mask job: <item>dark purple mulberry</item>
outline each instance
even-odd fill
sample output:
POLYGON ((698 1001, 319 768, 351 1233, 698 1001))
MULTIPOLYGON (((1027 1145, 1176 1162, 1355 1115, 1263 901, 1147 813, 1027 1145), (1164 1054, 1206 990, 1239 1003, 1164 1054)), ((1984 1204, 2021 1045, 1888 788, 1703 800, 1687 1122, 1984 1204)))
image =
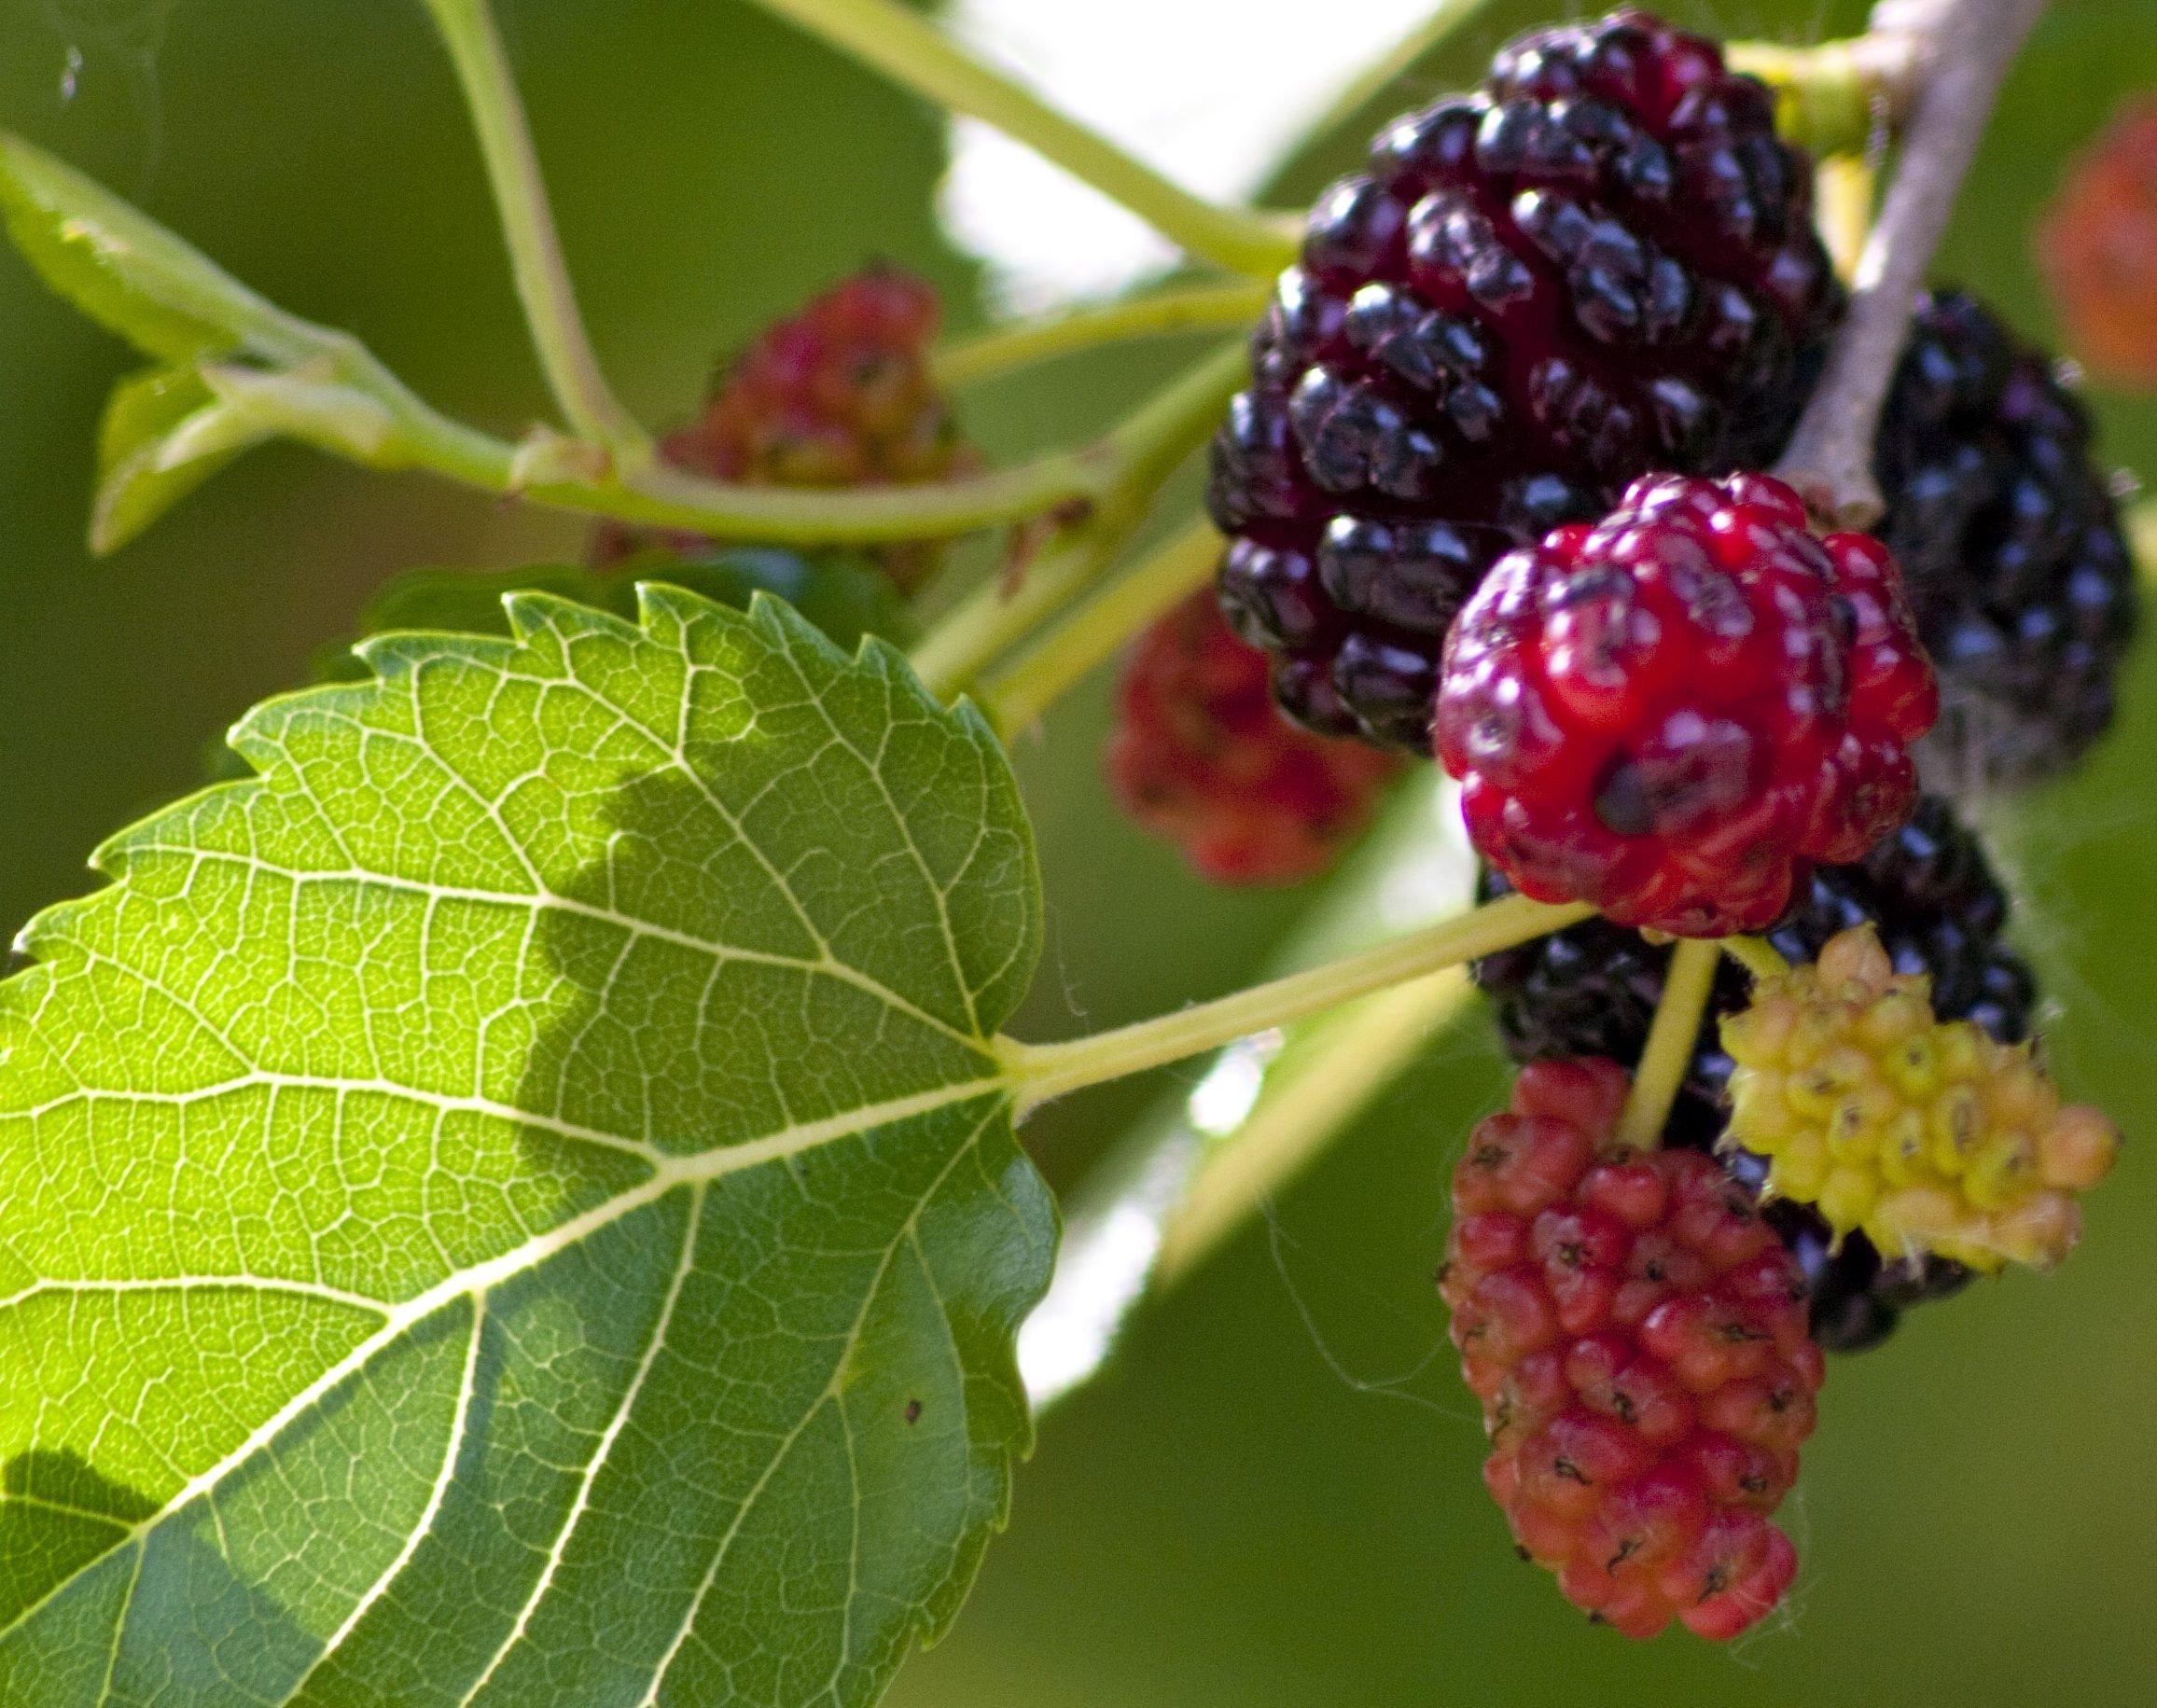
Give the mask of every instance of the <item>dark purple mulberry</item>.
POLYGON ((2089 461, 2090 422, 2041 355, 2018 343, 1987 309, 1961 293, 1937 292, 1921 299, 1876 443, 1876 472, 1889 507, 1878 532, 1902 566, 1907 594, 1941 682, 1942 718, 1918 757, 1927 785, 1966 795, 2039 781, 2067 770, 2111 723, 2116 669, 2136 629, 2136 586, 2131 557, 2107 482, 2089 461))
POLYGON ((1809 368, 1841 299, 1810 219, 1810 175, 1803 156, 1776 140, 1765 89, 1725 69, 1715 46, 1632 11, 1523 37, 1499 53, 1483 89, 1400 119, 1377 138, 1366 170, 1333 186, 1313 209, 1300 265, 1288 269, 1253 341, 1253 385, 1238 397, 1216 442, 1209 507, 1232 542, 1220 576, 1221 604, 1241 636, 1274 655, 1273 691, 1287 713, 1315 730, 1426 749, 1438 659, 1450 620, 1496 557, 1564 522, 1602 514, 1633 479, 1651 470, 1700 473, 1766 465, 1794 422, 1809 368))

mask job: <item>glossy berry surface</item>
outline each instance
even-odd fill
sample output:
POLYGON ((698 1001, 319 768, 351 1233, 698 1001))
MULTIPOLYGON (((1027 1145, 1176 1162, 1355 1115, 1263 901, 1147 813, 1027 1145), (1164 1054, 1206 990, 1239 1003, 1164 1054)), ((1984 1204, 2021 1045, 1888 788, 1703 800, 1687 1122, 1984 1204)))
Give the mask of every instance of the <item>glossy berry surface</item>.
MULTIPOLYGON (((932 381, 927 356, 941 317, 937 295, 924 280, 880 263, 855 273, 766 329, 719 373, 702 417, 663 439, 661 450, 667 463, 717 480, 763 485, 844 488, 929 481, 959 472, 971 461, 947 404, 932 381)), ((603 562, 656 546, 695 550, 710 544, 695 536, 659 535, 615 526, 601 531, 593 553, 603 562)), ((903 544, 880 549, 877 560, 904 590, 917 583, 939 559, 934 545, 903 544)))
POLYGON ((1244 638, 1273 654, 1280 703, 1312 729, 1426 749, 1440 652, 1449 621, 1502 552, 1607 509, 1628 481, 1653 468, 1700 472, 1766 465, 1795 421, 1804 370, 1839 309, 1839 291, 1810 220, 1810 174, 1803 158, 1776 140, 1763 86, 1726 72, 1717 48, 1635 11, 1532 35, 1502 50, 1482 90, 1401 118, 1377 138, 1365 169, 1333 187, 1313 209, 1300 264, 1288 270, 1252 344, 1253 385, 1237 398, 1215 443, 1210 510, 1232 543, 1220 576, 1224 602, 1244 638))
POLYGON ((1675 1618, 1704 1637, 1729 1638, 1755 1623, 1778 1602, 1795 1574, 1795 1550, 1769 1519, 1797 1477, 1799 1447, 1812 1432, 1823 1360, 1807 1334, 1804 1281, 1747 1193, 1698 1152, 1611 1149, 1607 1141, 1627 1089, 1624 1071, 1604 1060, 1531 1063, 1517 1079, 1510 1109, 1479 1124, 1454 1177, 1454 1219, 1440 1280, 1466 1382, 1481 1401, 1493 1449, 1484 1474, 1522 1550, 1555 1574, 1566 1599, 1632 1636, 1651 1636, 1675 1618))
POLYGON ((1177 845, 1202 876, 1222 884, 1274 884, 1297 882, 1320 872, 1368 823, 1379 795, 1399 762, 1359 743, 1324 740, 1288 723, 1271 701, 1266 659, 1230 632, 1209 589, 1179 607, 1144 634, 1132 653, 1120 687, 1117 728, 1106 756, 1111 788, 1128 816, 1177 845))
POLYGON ((1907 747, 1931 726, 1937 704, 1931 671, 1910 626, 1894 563, 1875 539, 1847 533, 1815 538, 1794 493, 1762 475, 1717 481, 1661 476, 1635 483, 1619 507, 1593 528, 1570 524, 1500 561, 1454 624, 1446 647, 1437 718, 1437 755, 1463 785, 1464 816, 1476 849, 1520 891, 1541 901, 1587 900, 1617 923, 1699 936, 1764 928, 1782 915, 1808 862, 1852 863, 1908 817, 1917 788, 1907 747))
POLYGON ((2136 629, 2136 592, 2133 563, 2108 481, 2090 462, 2090 422, 2039 354, 2019 344, 1988 310, 1962 294, 1936 293, 1921 299, 1877 440, 1876 471, 1889 507, 1877 531, 1902 567, 1906 593, 1941 683, 1941 726, 1919 753, 1927 785, 1972 795, 2050 777, 2070 767, 2112 722, 2116 671, 2136 629))
POLYGON ((2033 249, 2041 266, 2071 352, 2093 374, 2110 384, 2157 387, 2157 100, 2145 97, 2125 109, 2073 164, 2040 225, 2033 249))
MULTIPOLYGON (((1946 799, 1927 796, 1909 822, 1854 866, 1816 866, 1766 939, 1792 964, 1813 961, 1834 935, 1863 923, 1875 927, 1896 972, 1927 976, 1940 1018, 1969 1021, 2004 1044, 2027 1038, 2038 990, 2026 964, 2002 937, 2010 903, 1976 835, 1959 823, 1946 799)), ((1601 1054, 1631 1066, 1644 1048, 1672 951, 1597 918, 1474 963, 1474 979, 1491 999, 1501 1037, 1516 1061, 1601 1054)), ((1861 1351, 1887 1338, 1909 1305, 1957 1293, 1970 1278, 1966 1267, 1927 1253, 1885 1259, 1861 1231, 1841 1241, 1810 1206, 1781 1201, 1763 1210, 1807 1276, 1815 1340, 1827 1351, 1861 1351)), ((1723 1096, 1733 1064, 1721 1047, 1718 1020, 1749 1005, 1753 981, 1728 960, 1718 973, 1709 1006, 1664 1142, 1705 1151, 1714 1147, 1727 1119, 1723 1096)), ((1725 1167, 1756 1190, 1767 1180, 1766 1159, 1741 1152, 1724 1154, 1725 1167)), ((1480 899, 1510 892, 1501 874, 1485 869, 1480 899)))

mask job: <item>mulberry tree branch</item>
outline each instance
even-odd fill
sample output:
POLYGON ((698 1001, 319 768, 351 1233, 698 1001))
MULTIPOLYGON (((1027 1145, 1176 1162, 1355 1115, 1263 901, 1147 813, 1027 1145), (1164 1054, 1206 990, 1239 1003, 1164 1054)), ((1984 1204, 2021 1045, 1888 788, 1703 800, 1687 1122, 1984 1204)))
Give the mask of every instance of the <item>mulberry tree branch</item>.
POLYGON ((2047 0, 1957 0, 1938 20, 1935 53, 1882 209, 1858 262, 1848 314, 1830 352, 1828 367, 1775 472, 1796 488, 1819 520, 1837 528, 1862 528, 1876 521, 1885 507, 1872 470, 1872 448, 1882 409, 1908 332, 1913 307, 2009 67, 2047 0))

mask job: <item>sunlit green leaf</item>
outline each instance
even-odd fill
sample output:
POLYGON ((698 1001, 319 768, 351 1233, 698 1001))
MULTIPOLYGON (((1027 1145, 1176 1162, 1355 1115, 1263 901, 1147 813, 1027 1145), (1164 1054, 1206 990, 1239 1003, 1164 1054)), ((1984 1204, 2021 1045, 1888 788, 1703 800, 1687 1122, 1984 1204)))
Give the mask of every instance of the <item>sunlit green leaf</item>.
POLYGON ((647 593, 642 627, 548 596, 511 601, 512 638, 391 634, 363 648, 375 678, 271 701, 232 738, 261 778, 212 789, 117 837, 99 855, 110 887, 41 915, 24 936, 37 965, 0 986, 0 1701, 33 1703, 853 1703, 872 1701, 909 1642, 948 1623, 1007 1500, 1009 1458, 1028 1438, 1011 1338, 1049 1274, 1054 1210, 1014 1141, 995 1034, 1029 981, 1041 931, 1032 844, 1005 758, 979 717, 936 705, 877 642, 850 660, 773 600, 740 614, 663 588, 647 593))

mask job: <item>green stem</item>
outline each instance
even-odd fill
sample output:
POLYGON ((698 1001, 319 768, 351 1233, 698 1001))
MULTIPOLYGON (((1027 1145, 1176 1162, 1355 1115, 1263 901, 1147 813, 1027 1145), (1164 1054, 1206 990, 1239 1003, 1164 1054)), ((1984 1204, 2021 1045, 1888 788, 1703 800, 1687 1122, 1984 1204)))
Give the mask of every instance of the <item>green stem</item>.
POLYGON ((1847 286, 1852 284, 1871 229, 1876 199, 1876 174, 1871 163, 1861 156, 1845 154, 1821 160, 1815 171, 1815 221, 1838 275, 1847 286))
POLYGON ((1305 147, 1327 139, 1360 114, 1458 29, 1483 9, 1491 0, 1441 0, 1440 4, 1355 76, 1304 131, 1305 147))
POLYGON ((1908 117, 1933 49, 1927 35, 1897 28, 1797 48, 1771 42, 1733 41, 1725 45, 1724 57, 1730 69, 1760 78, 1775 93, 1777 131, 1788 140, 1806 147, 1816 159, 1838 153, 1867 153, 1882 132, 1898 129, 1908 117))
POLYGON ((1263 312, 1273 290, 1268 284, 1242 282, 1174 290, 997 328, 939 351, 932 360, 932 372, 939 384, 953 389, 972 385, 1043 361, 1116 342, 1247 326, 1263 312))
POLYGON ((1291 1050, 1303 1044, 1303 1059, 1270 1070, 1260 1104, 1232 1142, 1215 1146, 1165 1225, 1154 1272, 1156 1285, 1171 1286, 1201 1263, 1366 1109, 1423 1050, 1434 1032, 1458 1009, 1473 987, 1463 970, 1454 967, 1404 983, 1343 1009, 1337 1025, 1330 1017, 1311 1023, 1328 1030, 1307 1041, 1292 1036, 1291 1050))
POLYGON ((803 545, 931 540, 1027 521, 1074 507, 1088 518, 1072 528, 1079 562, 1037 566, 1036 585, 1011 600, 993 589, 957 614, 987 631, 978 650, 960 632, 947 636, 968 660, 963 679, 1091 583, 1129 538, 1153 493, 1208 431, 1242 378, 1243 351, 1227 351, 1152 398, 1100 441, 1007 469, 921 485, 835 490, 719 483, 652 459, 623 465, 590 441, 557 438, 518 446, 456 422, 427 405, 351 335, 294 320, 291 336, 341 384, 388 411, 395 430, 368 446, 300 433, 329 451, 378 468, 422 468, 494 494, 586 515, 730 539, 803 545))
POLYGON ((544 504, 721 537, 791 544, 906 541, 946 537, 1038 517, 1067 504, 1090 505, 1110 496, 1128 461, 1111 442, 1054 453, 1009 469, 919 485, 838 490, 732 484, 712 481, 657 461, 607 480, 535 486, 522 494, 544 504))
POLYGON ((1297 240, 1276 220, 1259 213, 1218 207, 1183 189, 969 53, 927 21, 894 0, 757 0, 761 5, 950 110, 985 120, 1116 201, 1182 247, 1238 272, 1271 277, 1294 259, 1297 240))
POLYGON ((1102 442, 1118 472, 1113 487, 1102 494, 1094 512, 1025 569, 1021 579, 998 576, 986 583, 936 626, 911 656, 913 669, 930 691, 945 699, 968 687, 983 668, 1078 597, 1107 570, 1142 519, 1152 495, 1188 454, 1209 434, 1232 396, 1247 378, 1247 355, 1240 340, 1197 366, 1142 407, 1102 442))
POLYGON ((1756 979, 1785 976, 1790 971, 1789 962, 1771 943, 1761 938, 1739 936, 1719 939, 1721 951, 1756 979))
MULTIPOLYGON (((589 477, 576 474, 574 454, 551 459, 545 479, 528 479, 520 465, 520 448, 447 418, 417 397, 362 348, 341 359, 341 375, 391 410, 398 429, 379 454, 356 458, 377 467, 419 467, 493 493, 570 512, 725 538, 800 545, 917 540, 948 536, 1023 521, 1072 503, 1088 505, 1111 489, 1129 460, 1106 443, 1049 455, 1011 469, 918 486, 833 490, 735 484, 712 481, 656 461, 622 470, 595 453, 589 477)), ((581 441, 563 441, 572 453, 581 441)))
POLYGON ((487 0, 425 0, 453 61, 476 128, 536 349, 554 396, 574 430, 613 451, 639 451, 647 443, 645 434, 610 391, 583 326, 548 201, 528 122, 487 0))
POLYGON ((1007 739, 1030 726, 1047 708, 1119 649, 1131 637, 1168 612, 1211 578, 1222 554, 1222 537, 1204 519, 1190 523, 1050 632, 983 680, 976 696, 993 724, 1007 739))
POLYGON ((2129 511, 2126 518, 2127 532, 2141 580, 2148 586, 2157 587, 2157 499, 2145 499, 2129 511))
POLYGON ((1000 1045, 1021 1114, 1064 1093, 1187 1058, 1366 994, 1555 932, 1591 916, 1595 910, 1585 904, 1545 905, 1516 895, 1500 898, 1446 922, 1318 967, 1150 1021, 1060 1044, 1031 1046, 1002 1039, 1000 1045))
POLYGON ((381 444, 365 448, 322 439, 322 448, 379 468, 423 468, 493 493, 563 510, 718 537, 801 545, 930 540, 1023 521, 1074 506, 1091 514, 1074 529, 1083 561, 1035 576, 1040 584, 1013 601, 992 591, 977 599, 973 618, 987 624, 986 649, 973 654, 965 677, 1092 582, 1135 528, 1154 490, 1207 433, 1242 378, 1241 347, 1225 351, 1149 400, 1100 441, 1008 469, 924 485, 828 490, 716 482, 652 459, 623 467, 589 441, 552 439, 547 458, 454 421, 427 405, 350 335, 294 320, 293 335, 327 364, 339 382, 386 409, 396 428, 381 444))
POLYGON ((1722 949, 1712 939, 1679 938, 1665 973, 1663 988, 1616 1133, 1617 1141, 1642 1150, 1657 1147, 1691 1059, 1722 949))

